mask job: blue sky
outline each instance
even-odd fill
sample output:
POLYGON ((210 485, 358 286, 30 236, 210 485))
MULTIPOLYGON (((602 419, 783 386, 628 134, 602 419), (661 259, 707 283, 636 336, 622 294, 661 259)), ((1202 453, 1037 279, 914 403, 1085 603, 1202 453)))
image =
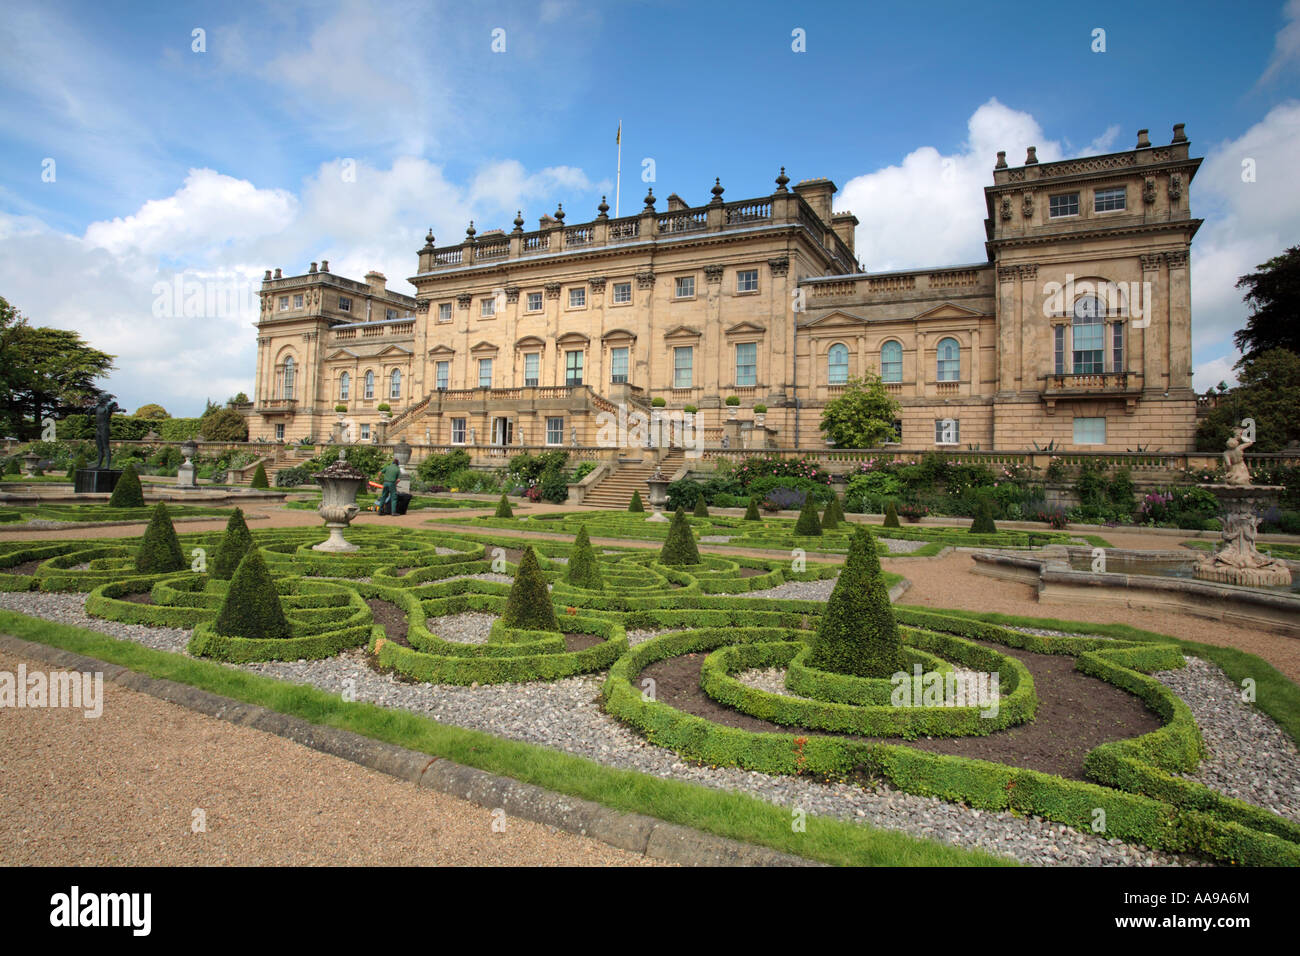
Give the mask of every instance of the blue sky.
POLYGON ((1300 239, 1300 203, 1291 180, 1300 139, 1300 3, 927 4, 527 3, 10 3, 0 19, 0 292, 38 323, 70 327, 120 359, 110 384, 125 406, 157 400, 179 415, 251 386, 255 344, 252 308, 210 316, 156 315, 157 286, 174 278, 256 280, 268 266, 295 273, 321 257, 349 276, 377 266, 404 291, 424 232, 431 225, 441 242, 458 242, 470 217, 479 229, 508 225, 518 207, 530 222, 562 201, 571 222, 591 218, 603 192, 613 197, 615 128, 623 120, 623 211, 640 206, 643 160, 654 160, 655 192, 702 204, 716 175, 732 199, 768 193, 780 165, 795 179, 828 175, 842 188, 835 204, 859 215, 858 251, 867 270, 982 260, 982 194, 998 147, 1016 164, 1033 143, 1043 159, 1128 148, 1145 126, 1155 143, 1168 142, 1173 122, 1186 122, 1194 153, 1208 158, 1192 189, 1192 213, 1208 220, 1192 249, 1197 388, 1231 375, 1231 335, 1243 318, 1235 277, 1300 239), (1242 184, 1239 163, 1256 159, 1258 180, 1242 184), (1105 52, 1092 51, 1096 28, 1105 30, 1105 52), (204 30, 205 52, 192 50, 194 29, 204 30), (491 50, 497 28, 504 30, 504 53, 491 50), (54 159, 54 180, 41 181, 45 160, 54 159), (806 51, 793 51, 795 30, 804 31, 806 51))

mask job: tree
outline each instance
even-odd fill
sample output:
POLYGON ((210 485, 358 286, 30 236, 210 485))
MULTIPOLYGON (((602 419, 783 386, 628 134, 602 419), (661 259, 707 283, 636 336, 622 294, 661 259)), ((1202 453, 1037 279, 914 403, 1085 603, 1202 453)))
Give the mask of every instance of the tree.
POLYGON ((851 537, 848 555, 821 618, 807 661, 809 666, 823 670, 869 678, 885 678, 904 670, 905 662, 900 635, 883 577, 873 538, 864 528, 857 528, 851 537))
POLYGON ((1294 441, 1300 441, 1300 354, 1285 349, 1275 348, 1255 355, 1251 361, 1242 366, 1240 384, 1219 401, 1198 424, 1196 435, 1197 450, 1219 453, 1223 451, 1233 428, 1245 418, 1254 418, 1257 440, 1252 452, 1278 452, 1294 441))
POLYGON ((171 417, 169 413, 160 404, 150 403, 142 406, 136 410, 133 417, 155 420, 165 420, 171 417))
POLYGON ((263 463, 259 462, 250 483, 250 487, 256 489, 265 489, 269 488, 268 478, 263 463))
POLYGON ((693 516, 700 518, 709 518, 709 512, 703 495, 702 494, 697 497, 693 511, 693 516))
POLYGON ((761 517, 758 509, 757 498, 750 496, 747 507, 743 520, 761 521, 761 517))
POLYGON ((523 551, 501 619, 503 624, 508 627, 530 630, 559 631, 559 626, 550 597, 546 580, 540 569, 535 553, 531 546, 526 546, 523 551))
POLYGON ((40 436, 44 417, 60 418, 81 410, 92 401, 98 390, 94 382, 113 368, 113 356, 90 347, 75 331, 33 326, 6 300, 0 297, 0 388, 7 399, 0 405, 0 422, 7 432, 30 438, 40 436))
POLYGON ((140 546, 137 550, 135 562, 137 571, 144 574, 151 574, 184 570, 187 566, 175 531, 165 504, 160 500, 155 506, 140 546))
POLYGON ((838 496, 833 494, 830 503, 827 505, 821 520, 821 525, 823 529, 834 529, 844 522, 844 514, 838 496))
POLYGON ((881 526, 889 528, 896 528, 900 527, 896 506, 894 502, 891 501, 887 503, 883 522, 881 526))
POLYGON ((821 430, 829 441, 839 448, 872 448, 892 439, 894 435, 894 424, 900 405, 888 392, 879 374, 869 371, 862 377, 849 380, 843 393, 825 405, 821 422, 821 430))
POLYGON ((692 565, 701 563, 697 544, 682 507, 678 507, 673 517, 659 557, 659 563, 669 566, 692 565))
POLYGON ((503 492, 497 506, 494 517, 499 518, 513 518, 513 512, 505 493, 503 492))
POLYGON ((1234 343, 1243 354, 1236 367, 1245 368, 1264 352, 1280 347, 1300 355, 1300 324, 1296 321, 1300 312, 1300 246, 1293 246, 1280 255, 1257 267, 1258 272, 1239 277, 1235 287, 1248 289, 1242 299, 1250 306, 1251 313, 1244 327, 1234 334, 1234 343))
POLYGON ((242 415, 233 409, 225 408, 216 408, 207 412, 200 418, 199 431, 207 441, 247 441, 248 437, 247 423, 242 415))
POLYGON ((215 622, 214 629, 218 635, 258 639, 291 637, 291 630, 273 581, 258 548, 251 548, 239 563, 215 622))
POLYGON ((969 529, 969 533, 980 534, 996 534, 997 530, 993 516, 991 504, 987 496, 981 496, 978 500, 974 519, 969 529))

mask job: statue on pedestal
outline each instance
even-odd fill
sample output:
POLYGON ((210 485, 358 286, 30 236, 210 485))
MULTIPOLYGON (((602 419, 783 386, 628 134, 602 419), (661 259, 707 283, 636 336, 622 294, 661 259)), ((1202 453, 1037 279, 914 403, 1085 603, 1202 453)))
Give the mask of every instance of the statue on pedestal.
POLYGON ((111 463, 111 449, 110 445, 111 421, 114 412, 123 410, 115 402, 112 395, 104 391, 100 391, 95 407, 96 439, 97 459, 95 468, 108 468, 111 463))
POLYGON ((1232 436, 1227 440, 1227 447, 1223 453, 1226 469, 1225 483, 1230 485, 1245 486, 1251 485, 1252 481, 1249 469, 1244 459, 1245 450, 1253 445, 1254 441, 1246 438, 1244 429, 1240 425, 1234 427, 1232 436))

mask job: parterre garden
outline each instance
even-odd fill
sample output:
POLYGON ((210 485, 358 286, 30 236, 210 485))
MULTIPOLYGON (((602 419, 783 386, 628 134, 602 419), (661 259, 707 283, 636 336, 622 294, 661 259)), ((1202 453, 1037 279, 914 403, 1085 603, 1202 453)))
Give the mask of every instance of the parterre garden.
MULTIPOLYGON (((0 547, 0 590, 85 593, 85 613, 109 621, 191 630, 187 652, 233 665, 323 659, 362 647, 369 667, 401 680, 436 685, 511 685, 603 673, 599 707, 645 739, 697 764, 854 785, 882 785, 983 810, 1030 814, 1087 833, 1103 818, 1105 837, 1221 863, 1300 865, 1300 823, 1189 779, 1206 750, 1190 706, 1153 674, 1185 667, 1184 655, 1215 650, 1116 625, 1089 633, 1063 633, 980 620, 978 615, 890 606, 886 590, 899 579, 880 570, 885 534, 942 546, 956 535, 960 542, 1030 547, 1062 535, 834 526, 817 536, 796 536, 789 520, 674 517, 668 524, 611 512, 471 520, 464 533, 368 526, 348 530, 357 552, 331 555, 312 549, 325 535, 318 529, 249 530, 237 512, 225 532, 177 535, 161 505, 141 541, 4 542, 0 547), (1051 688, 1066 670, 1100 699, 1123 702, 1132 718, 1076 741, 1051 688), (802 537, 849 553, 844 565, 699 553, 698 539, 717 534, 750 546, 785 549, 802 537), (1037 724, 1065 741, 1050 771, 1013 743, 1037 724), (487 639, 473 642, 441 636, 435 623, 469 613, 494 617, 487 639), (836 579, 826 600, 763 596, 770 589, 836 579), (593 549, 587 535, 662 540, 662 547, 593 549), (563 532, 575 540, 492 535, 500 527, 563 532)), ((1294 741, 1300 723, 1300 690, 1256 658, 1236 653, 1230 664, 1269 686, 1260 702, 1294 741)))

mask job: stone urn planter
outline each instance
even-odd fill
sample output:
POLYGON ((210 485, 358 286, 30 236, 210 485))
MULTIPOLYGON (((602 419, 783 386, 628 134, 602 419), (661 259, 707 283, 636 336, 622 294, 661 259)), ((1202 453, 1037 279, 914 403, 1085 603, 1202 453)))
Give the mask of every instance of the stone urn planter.
POLYGON ((38 465, 40 461, 40 457, 33 452, 29 452, 22 456, 25 473, 29 476, 35 476, 36 474, 38 465))
POLYGON ((177 470, 177 480, 176 484, 178 488, 196 488, 195 475, 196 471, 193 461, 198 452, 198 444, 192 439, 182 443, 180 450, 184 460, 177 470))
POLYGON ((399 469, 398 492, 410 493, 411 472, 408 468, 413 448, 404 440, 398 442, 393 449, 393 455, 398 463, 399 469))
POLYGON ((342 449, 339 460, 332 463, 322 472, 311 476, 320 484, 322 491, 322 504, 317 508, 329 533, 327 540, 314 546, 314 550, 335 553, 353 552, 360 549, 343 538, 343 533, 360 510, 356 503, 356 495, 366 480, 365 475, 344 459, 342 449))
POLYGON ((670 482, 667 476, 663 474, 657 465, 655 472, 647 481, 649 488, 649 498, 652 509, 652 513, 648 521, 664 522, 668 520, 662 512, 667 503, 667 488, 670 482))
POLYGON ((764 428, 766 413, 756 413, 754 415, 754 425, 758 428, 764 428))

